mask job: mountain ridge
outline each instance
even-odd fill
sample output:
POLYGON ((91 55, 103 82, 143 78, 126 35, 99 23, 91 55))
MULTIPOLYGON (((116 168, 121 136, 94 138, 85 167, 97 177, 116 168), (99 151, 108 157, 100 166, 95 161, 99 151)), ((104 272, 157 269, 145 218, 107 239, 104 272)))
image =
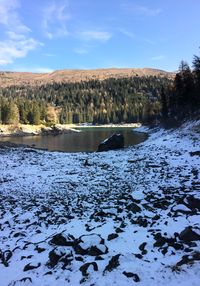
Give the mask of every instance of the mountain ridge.
POLYGON ((0 71, 0 87, 7 87, 15 85, 19 86, 24 85, 32 85, 30 86, 58 83, 77 82, 93 80, 104 80, 110 78, 119 78, 137 76, 141 77, 144 76, 152 76, 174 78, 175 73, 162 70, 158 69, 148 68, 104 68, 100 69, 94 69, 88 70, 74 69, 56 70, 50 73, 40 73, 26 72, 4 71, 0 71))

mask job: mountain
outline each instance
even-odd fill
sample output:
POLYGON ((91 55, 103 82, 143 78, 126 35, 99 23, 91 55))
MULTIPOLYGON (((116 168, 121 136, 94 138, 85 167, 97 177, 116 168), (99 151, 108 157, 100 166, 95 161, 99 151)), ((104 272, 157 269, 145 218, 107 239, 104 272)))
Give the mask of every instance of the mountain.
POLYGON ((0 87, 8 87, 14 85, 27 85, 38 86, 51 83, 72 82, 88 81, 93 79, 98 80, 103 80, 109 78, 119 78, 137 76, 154 76, 172 78, 174 77, 175 73, 163 71, 163 70, 148 68, 112 68, 108 69, 83 70, 58 70, 51 73, 41 73, 19 72, 3 72, 5 71, 0 72, 0 87))

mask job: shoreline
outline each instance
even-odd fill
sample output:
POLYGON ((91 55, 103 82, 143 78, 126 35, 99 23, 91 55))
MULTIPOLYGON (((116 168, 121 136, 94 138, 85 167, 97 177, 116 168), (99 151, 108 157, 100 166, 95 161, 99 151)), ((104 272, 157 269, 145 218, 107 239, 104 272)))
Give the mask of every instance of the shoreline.
POLYGON ((80 132, 78 128, 127 128, 138 128, 142 126, 142 124, 140 123, 130 123, 126 124, 109 124, 101 125, 79 124, 56 124, 50 127, 48 127, 44 125, 31 125, 25 124, 11 125, 0 125, 0 140, 1 138, 10 137, 15 137, 36 136, 41 136, 54 135, 65 134, 73 132, 80 132))

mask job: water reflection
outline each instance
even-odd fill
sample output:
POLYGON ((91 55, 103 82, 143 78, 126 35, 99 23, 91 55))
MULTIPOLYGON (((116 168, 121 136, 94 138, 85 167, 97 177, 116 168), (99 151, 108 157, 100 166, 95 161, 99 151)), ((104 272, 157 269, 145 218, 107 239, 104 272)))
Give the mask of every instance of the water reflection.
POLYGON ((92 152, 97 150, 99 143, 110 136, 115 132, 123 134, 125 139, 125 147, 135 145, 142 142, 147 139, 147 134, 134 132, 132 128, 77 128, 82 132, 71 133, 67 134, 63 134, 56 136, 49 135, 47 136, 34 136, 5 138, 1 141, 9 141, 15 143, 21 144, 25 144, 30 146, 33 145, 38 148, 43 148, 54 151, 75 152, 92 152))

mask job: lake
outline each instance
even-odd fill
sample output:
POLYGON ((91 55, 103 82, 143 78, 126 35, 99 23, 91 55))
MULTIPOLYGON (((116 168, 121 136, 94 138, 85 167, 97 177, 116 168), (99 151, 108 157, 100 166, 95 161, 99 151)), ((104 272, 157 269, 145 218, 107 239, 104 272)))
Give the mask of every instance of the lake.
POLYGON ((51 151, 77 152, 92 152, 96 151, 99 144, 104 140, 110 136, 115 132, 123 134, 125 139, 125 147, 133 146, 142 142, 147 139, 148 135, 144 133, 134 132, 132 127, 98 127, 85 127, 83 128, 75 128, 81 132, 76 132, 54 136, 53 135, 41 136, 12 137, 2 138, 1 137, 1 141, 8 141, 13 143, 22 144, 33 146, 37 148, 47 149, 51 151))

